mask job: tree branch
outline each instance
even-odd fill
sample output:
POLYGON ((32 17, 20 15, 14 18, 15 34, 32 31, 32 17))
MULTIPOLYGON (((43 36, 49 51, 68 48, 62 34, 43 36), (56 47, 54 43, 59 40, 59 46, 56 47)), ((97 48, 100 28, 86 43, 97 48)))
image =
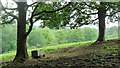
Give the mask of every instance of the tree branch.
POLYGON ((99 19, 97 18, 93 20, 90 20, 93 22, 99 19))
POLYGON ((111 13, 113 14, 107 15, 105 16, 110 16, 110 17, 119 12, 120 12, 120 11, 116 11, 116 12, 111 13))
POLYGON ((95 13, 85 14, 88 15, 95 15, 99 13, 97 12, 95 13))
POLYGON ((86 4, 88 3, 84 3, 86 6, 91 7, 93 6, 86 4))
POLYGON ((97 18, 93 20, 91 20, 91 22, 86 21, 83 23, 79 24, 79 27, 83 25, 87 25, 92 23, 90 22, 94 23, 93 22, 99 19, 97 18))
POLYGON ((5 24, 12 23, 12 21, 16 20, 13 18, 12 19, 3 23, 0 23, 1 24, 5 24))
POLYGON ((36 16, 42 13, 52 13, 63 9, 71 4, 71 2, 68 3, 68 4, 58 9, 52 11, 48 11, 44 10, 33 15, 34 16, 36 16))
MULTIPOLYGON (((91 14, 84 13, 87 15, 95 15, 99 13, 97 12, 95 13, 89 13, 91 14)), ((75 8, 73 9, 81 12, 81 10, 77 8, 75 8)))
POLYGON ((14 21, 15 18, 13 18, 9 21, 10 24, 13 20, 14 21))
POLYGON ((110 8, 111 7, 106 7, 106 11, 108 11, 110 8))
POLYGON ((33 6, 35 4, 39 2, 35 2, 29 5, 26 6, 28 7, 33 6))
POLYGON ((34 17, 42 13, 52 13, 63 9, 69 5, 70 5, 70 3, 66 5, 61 8, 51 11, 48 11, 44 10, 38 13, 34 14, 39 5, 39 2, 34 9, 34 10, 31 15, 30 20, 30 24, 28 32, 26 32, 26 37, 29 35, 32 30, 33 24, 35 21, 37 21, 37 20, 33 21, 33 17, 34 17))
POLYGON ((17 8, 8 8, 4 7, 4 9, 9 10, 17 10, 17 8))
POLYGON ((32 32, 33 22, 34 24, 33 19, 35 11, 39 5, 39 2, 34 9, 29 20, 30 21, 30 25, 28 31, 27 33, 26 31, 25 37, 26 37, 30 34, 31 30, 32 32))
POLYGON ((84 25, 88 25, 90 23, 87 22, 79 24, 78 28, 79 27, 80 27, 84 25))
POLYGON ((50 20, 47 18, 43 18, 40 16, 36 18, 34 22, 38 21, 39 20, 50 20))
POLYGON ((11 20, 6 23, 10 23, 16 19, 12 18, 11 20))
POLYGON ((7 12, 3 5, 2 4, 0 0, 0 2, 1 6, 5 13, 7 13, 7 14, 15 19, 18 19, 17 16, 13 15, 13 14, 10 13, 12 12, 7 12))

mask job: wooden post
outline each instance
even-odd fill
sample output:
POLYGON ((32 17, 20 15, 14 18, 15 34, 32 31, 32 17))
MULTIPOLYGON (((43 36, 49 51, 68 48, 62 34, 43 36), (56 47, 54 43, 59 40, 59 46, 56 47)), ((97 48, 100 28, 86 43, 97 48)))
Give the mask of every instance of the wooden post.
POLYGON ((39 51, 35 50, 31 52, 32 56, 32 57, 37 59, 38 57, 38 52, 39 51))
POLYGON ((40 58, 45 57, 45 52, 40 50, 35 50, 31 52, 33 58, 37 59, 40 58))

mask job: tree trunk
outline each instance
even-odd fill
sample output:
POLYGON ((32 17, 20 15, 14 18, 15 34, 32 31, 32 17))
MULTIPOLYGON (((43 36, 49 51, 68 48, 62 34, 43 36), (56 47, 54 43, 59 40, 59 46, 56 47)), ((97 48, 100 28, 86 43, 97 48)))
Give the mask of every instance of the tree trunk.
MULTIPOLYGON (((118 44, 118 49, 119 47, 118 53, 118 58, 120 63, 120 23, 119 25, 120 21, 120 12, 118 12, 119 19, 118 20, 118 39, 119 37, 118 44)), ((118 11, 120 11, 120 5, 118 8, 118 11)))
POLYGON ((26 10, 27 3, 25 2, 17 2, 19 15, 17 22, 17 50, 16 55, 14 59, 15 62, 24 62, 27 58, 28 60, 28 55, 27 50, 26 41, 27 37, 25 37, 26 31, 26 12, 27 8, 26 10))
POLYGON ((105 3, 103 2, 101 2, 99 8, 98 9, 98 13, 99 25, 99 34, 98 38, 96 42, 103 42, 104 41, 105 33, 105 22, 106 12, 105 3))

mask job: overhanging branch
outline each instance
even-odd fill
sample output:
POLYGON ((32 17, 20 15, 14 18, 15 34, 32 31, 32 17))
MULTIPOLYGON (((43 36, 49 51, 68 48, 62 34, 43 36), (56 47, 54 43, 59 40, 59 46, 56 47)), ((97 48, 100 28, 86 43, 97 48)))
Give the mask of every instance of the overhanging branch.
POLYGON ((97 18, 93 20, 90 20, 93 22, 99 19, 97 18))
POLYGON ((120 12, 120 11, 116 11, 116 12, 111 13, 113 14, 107 15, 105 16, 110 16, 110 17, 119 12, 120 12))
POLYGON ((13 18, 11 18, 11 19, 4 22, 5 23, 0 23, 1 24, 7 24, 14 23, 12 21, 16 20, 13 18))
POLYGON ((90 23, 86 22, 84 23, 79 24, 79 28, 80 27, 84 25, 88 25, 90 23))
POLYGON ((95 13, 85 14, 88 15, 95 15, 99 13, 97 12, 95 13))
POLYGON ((30 34, 31 30, 32 32, 33 22, 34 24, 33 19, 35 11, 39 5, 39 2, 34 9, 29 20, 30 21, 30 25, 28 31, 27 33, 26 31, 25 37, 26 37, 30 34))
POLYGON ((8 8, 4 7, 4 9, 9 10, 17 10, 17 8, 8 8))
POLYGON ((1 2, 0 0, 0 2, 1 6, 5 13, 7 13, 7 14, 15 19, 17 19, 17 16, 16 16, 12 14, 10 13, 12 12, 7 12, 5 7, 4 9, 4 7, 1 2))
POLYGON ((68 3, 68 4, 58 9, 52 11, 48 11, 44 10, 33 15, 34 16, 36 16, 42 13, 51 13, 62 10, 63 9, 71 4, 71 2, 68 3))
MULTIPOLYGON (((95 13, 88 13, 90 14, 84 13, 87 15, 95 15, 99 13, 97 12, 95 13)), ((73 9, 76 10, 79 12, 83 13, 80 9, 76 8, 73 9)))
POLYGON ((43 18, 40 16, 36 18, 34 22, 38 21, 39 20, 49 20, 49 18, 43 18))
POLYGON ((10 23, 16 19, 12 18, 11 20, 6 23, 10 23))
POLYGON ((95 20, 91 20, 91 22, 86 21, 83 23, 79 24, 79 27, 83 25, 86 25, 91 24, 95 21, 99 19, 97 18, 93 19, 95 20))
POLYGON ((39 2, 34 9, 34 10, 31 15, 30 20, 30 25, 28 31, 27 33, 26 31, 26 37, 29 35, 32 30, 33 24, 34 22, 38 20, 38 19, 34 21, 33 22, 33 17, 40 15, 42 13, 53 13, 57 11, 59 11, 70 5, 71 2, 68 3, 68 4, 58 9, 52 11, 48 11, 44 10, 35 14, 35 12, 39 5, 39 2))
POLYGON ((37 3, 39 2, 35 2, 27 6, 28 7, 32 6, 37 3))
POLYGON ((14 18, 13 18, 8 22, 10 23, 16 19, 14 18))
POLYGON ((88 4, 84 2, 85 5, 89 7, 93 7, 94 6, 88 5, 88 4))

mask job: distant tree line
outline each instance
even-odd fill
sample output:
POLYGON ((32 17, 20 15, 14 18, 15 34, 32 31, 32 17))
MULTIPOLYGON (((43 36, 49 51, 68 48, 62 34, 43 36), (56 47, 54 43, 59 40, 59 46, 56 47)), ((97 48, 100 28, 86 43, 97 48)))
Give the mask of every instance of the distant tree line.
MULTIPOLYGON (((50 29, 46 27, 47 28, 33 28, 33 30, 28 38, 27 42, 28 48, 36 48, 40 47, 49 46, 60 44, 71 43, 76 42, 80 42, 87 41, 96 40, 97 38, 97 34, 98 36, 97 32, 98 30, 94 28, 88 28, 90 27, 75 29, 59 29, 61 30, 50 29)), ((14 50, 16 50, 16 28, 15 30, 16 26, 14 25, 5 25, 7 26, 3 26, 2 31, 3 35, 2 33, 2 43, 1 48, 2 46, 2 51, 3 53, 6 52, 14 50)), ((117 32, 118 28, 116 27, 110 27, 112 28, 107 28, 106 33, 106 34, 105 38, 108 39, 112 38, 116 38, 118 37, 118 33, 117 32)))

